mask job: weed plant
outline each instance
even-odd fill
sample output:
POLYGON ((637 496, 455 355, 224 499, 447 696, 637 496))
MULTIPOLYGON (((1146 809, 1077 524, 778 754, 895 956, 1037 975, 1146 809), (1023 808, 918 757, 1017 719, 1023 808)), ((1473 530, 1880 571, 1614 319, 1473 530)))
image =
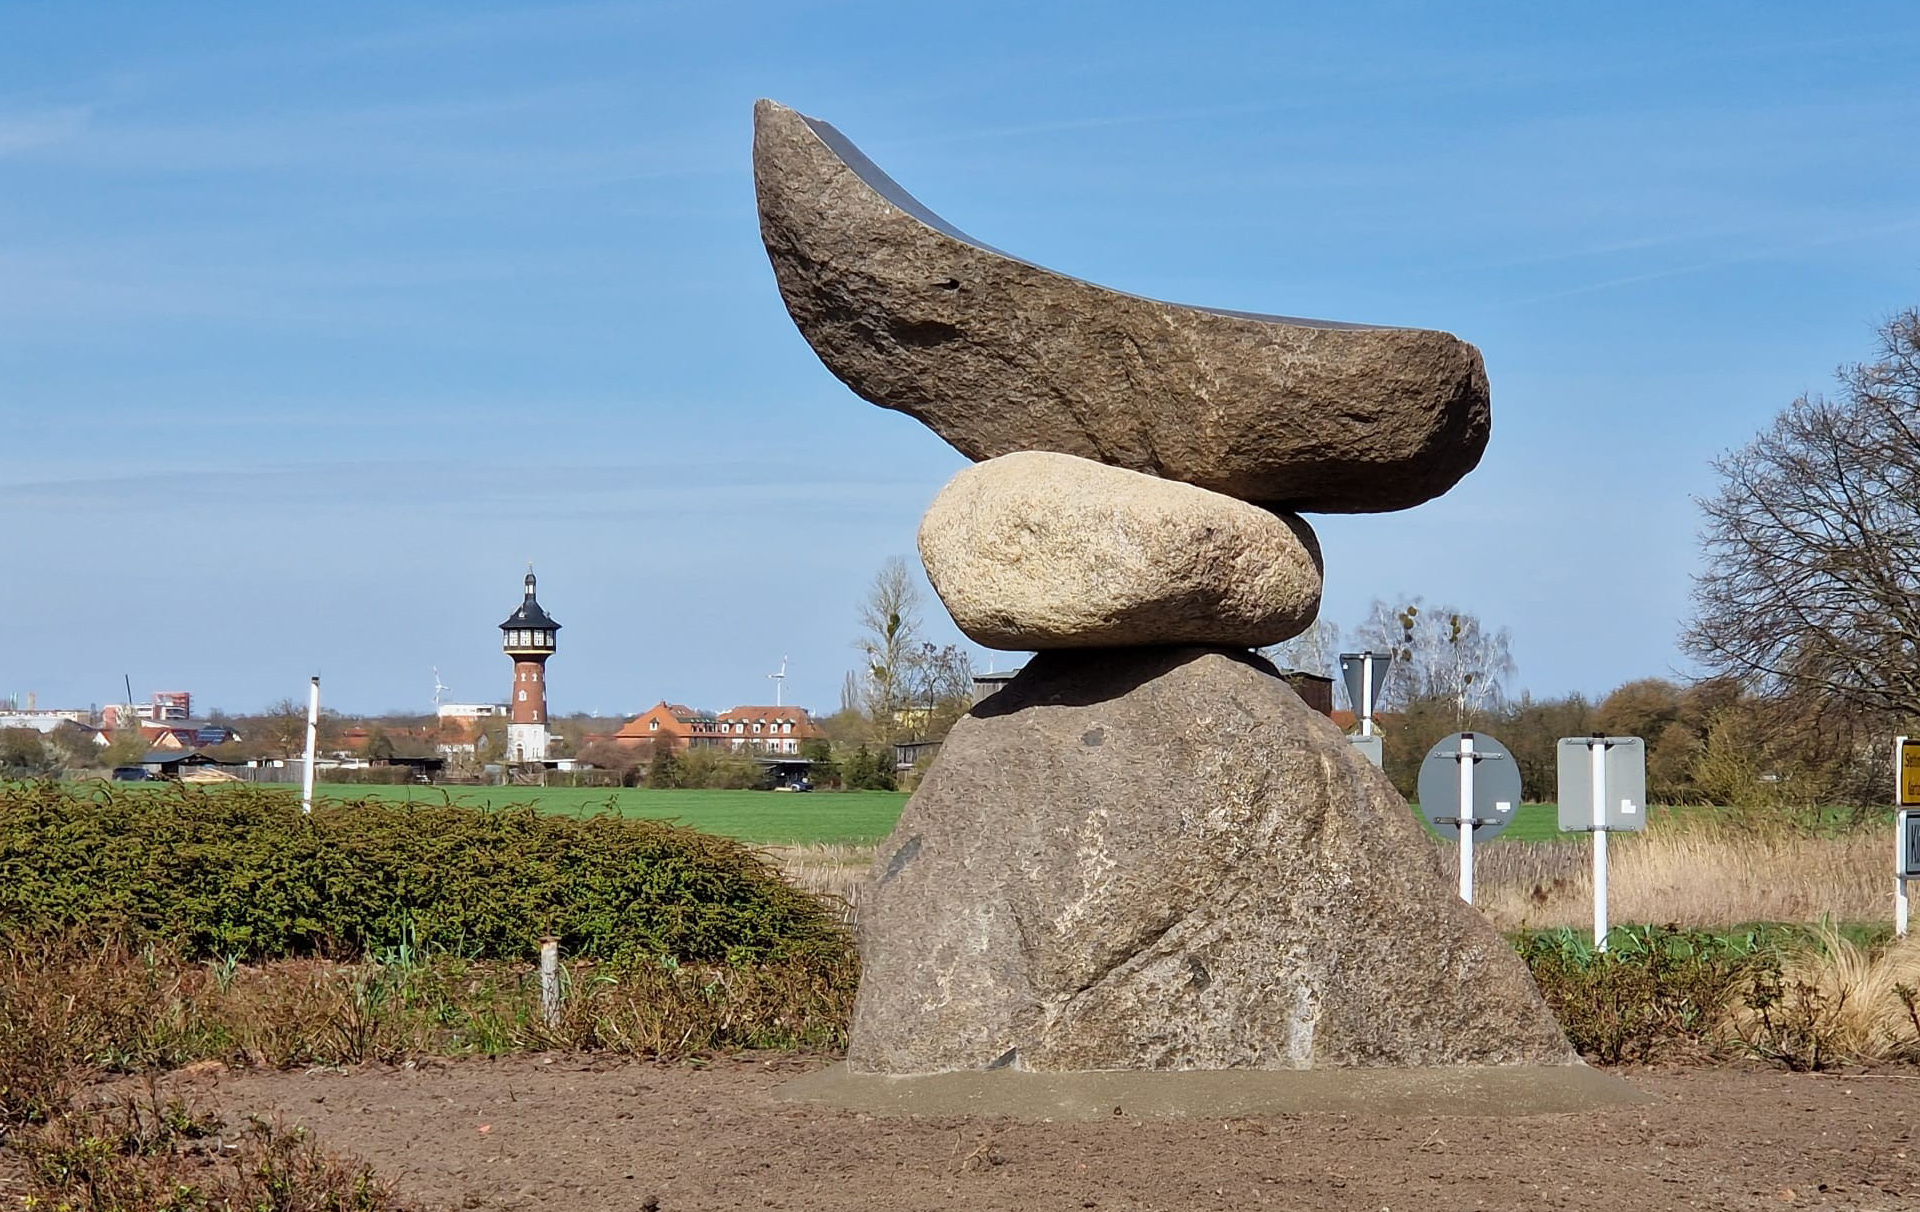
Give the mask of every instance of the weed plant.
POLYGON ((590 1050, 660 1059, 743 1049, 831 1051, 843 1048, 858 972, 849 949, 835 956, 733 967, 655 957, 566 965, 565 996, 557 1022, 544 1018, 537 970, 532 964, 480 961, 410 947, 349 964, 308 958, 238 966, 226 959, 195 961, 160 946, 17 938, 0 940, 0 1129, 56 1119, 83 1088, 103 1075, 163 1071, 201 1060, 272 1067, 393 1062, 420 1056, 500 1055, 531 1050, 590 1050))
POLYGON ((254 1117, 234 1132, 218 1117, 200 1113, 179 1098, 163 1098, 149 1087, 143 1100, 128 1096, 116 1103, 73 1110, 8 1142, 25 1161, 24 1208, 75 1212, 400 1212, 410 1208, 366 1167, 322 1152, 304 1130, 254 1117))
POLYGON ((1603 1064, 1704 1059, 1724 1051, 1722 1028, 1741 993, 1774 959, 1754 935, 1723 935, 1648 926, 1613 931, 1606 952, 1595 948, 1590 936, 1567 928, 1523 937, 1516 944, 1571 1042, 1583 1054, 1603 1064))
POLYGON ((1520 937, 1516 944, 1572 1043, 1598 1063, 1693 1061, 1753 1056, 1801 1072, 1853 1065, 1920 1063, 1920 939, 1869 945, 1824 924, 1813 929, 1777 928, 1715 933, 1660 927, 1620 928, 1609 934, 1609 950, 1599 952, 1586 935, 1565 929, 1520 937))

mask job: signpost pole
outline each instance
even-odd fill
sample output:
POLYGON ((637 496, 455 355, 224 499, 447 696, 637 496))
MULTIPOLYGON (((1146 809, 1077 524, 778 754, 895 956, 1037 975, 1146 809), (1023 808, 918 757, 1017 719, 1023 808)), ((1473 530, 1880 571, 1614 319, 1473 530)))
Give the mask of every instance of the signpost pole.
POLYGON ((1459 895, 1468 904, 1473 904, 1474 874, 1474 806, 1473 785, 1475 765, 1473 735, 1465 732, 1460 739, 1457 760, 1459 764, 1459 800, 1458 819, 1459 841, 1459 895))
POLYGON ((1606 809, 1605 740, 1596 737, 1589 741, 1592 788, 1592 811, 1594 883, 1594 944, 1597 950, 1606 952, 1609 929, 1608 914, 1608 835, 1606 809))
MULTIPOLYGON (((1903 813, 1896 812, 1895 847, 1895 933, 1897 938, 1905 938, 1909 928, 1909 901, 1906 877, 1902 874, 1906 869, 1903 848, 1905 844, 1903 813)), ((1897 736, 1895 740, 1895 805, 1903 804, 1906 798, 1905 755, 1908 736, 1897 736)))
POLYGON ((316 675, 311 678, 309 708, 306 732, 306 756, 302 784, 301 810, 303 814, 311 814, 315 779, 315 766, 317 743, 317 729, 320 687, 320 678, 316 675))
POLYGON ((1361 654, 1362 672, 1362 701, 1359 707, 1361 715, 1362 736, 1369 737, 1373 735, 1373 655, 1370 649, 1361 654))

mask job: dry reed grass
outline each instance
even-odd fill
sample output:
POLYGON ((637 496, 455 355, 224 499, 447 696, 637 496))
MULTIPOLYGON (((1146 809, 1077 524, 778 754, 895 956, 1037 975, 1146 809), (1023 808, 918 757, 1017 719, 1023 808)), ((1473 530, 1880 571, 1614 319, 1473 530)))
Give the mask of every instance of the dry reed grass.
MULTIPOLYGON (((1703 930, 1759 921, 1812 923, 1823 920, 1874 922, 1891 918, 1890 853, 1885 831, 1872 830, 1829 836, 1749 833, 1681 824, 1664 817, 1648 833, 1610 838, 1610 916, 1618 924, 1666 924, 1703 930)), ((1542 842, 1503 841, 1481 848, 1476 855, 1476 903, 1502 931, 1587 926, 1592 921, 1592 862, 1589 842, 1573 838, 1542 842)), ((874 857, 874 846, 818 844, 768 848, 767 853, 794 884, 833 903, 846 924, 857 924, 862 884, 874 857)), ((1447 847, 1442 861, 1451 864, 1454 853, 1447 847)))
POLYGON ((1797 1069, 1816 1070, 1837 1063, 1920 1062, 1920 936, 1912 936, 1883 947, 1862 947, 1823 923, 1810 940, 1787 951, 1776 976, 1759 983, 1731 1011, 1729 1027, 1753 1053, 1797 1069))
MULTIPOLYGON (((1885 831, 1871 830, 1826 836, 1791 833, 1749 833, 1664 821, 1639 835, 1615 835, 1609 842, 1609 916, 1614 923, 1670 924, 1697 930, 1761 921, 1810 923, 1819 921, 1874 922, 1891 919, 1891 849, 1885 831)), ((1476 903, 1502 931, 1589 925, 1593 919, 1591 843, 1572 840, 1545 842, 1500 842, 1476 854, 1476 903)))
POLYGON ((768 847, 763 851, 795 885, 828 901, 837 911, 841 922, 849 926, 857 924, 863 884, 878 847, 868 844, 817 843, 768 847))

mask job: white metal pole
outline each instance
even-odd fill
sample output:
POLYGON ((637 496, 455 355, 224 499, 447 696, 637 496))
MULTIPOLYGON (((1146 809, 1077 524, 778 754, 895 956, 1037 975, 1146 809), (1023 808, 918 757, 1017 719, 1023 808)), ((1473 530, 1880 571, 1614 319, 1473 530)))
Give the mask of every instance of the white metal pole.
POLYGON ((320 688, 320 678, 316 675, 311 678, 309 705, 306 735, 306 751, 301 808, 303 814, 311 814, 314 789, 317 740, 317 728, 320 688))
POLYGON ((1374 695, 1372 675, 1373 663, 1373 655, 1370 650, 1361 654, 1362 670, 1362 702, 1359 706, 1363 737, 1373 736, 1373 699, 1374 695))
POLYGON ((1896 806, 1894 841, 1895 883, 1895 937, 1906 937, 1909 927, 1909 899, 1906 879, 1897 874, 1905 869, 1903 848, 1905 827, 1904 813, 1898 810, 1905 788, 1904 763, 1905 744, 1909 738, 1903 735, 1895 737, 1894 784, 1894 799, 1896 806))
POLYGON ((1459 794, 1458 825, 1460 842, 1459 869, 1459 895, 1468 905, 1473 903, 1474 874, 1473 827, 1474 814, 1473 795, 1474 767, 1472 733, 1461 735, 1459 746, 1459 794))
POLYGON ((1591 767, 1594 880, 1594 945, 1600 951, 1607 951, 1607 937, 1609 932, 1608 909, 1608 836, 1606 811, 1605 760, 1606 745, 1603 740, 1596 738, 1589 741, 1591 767))

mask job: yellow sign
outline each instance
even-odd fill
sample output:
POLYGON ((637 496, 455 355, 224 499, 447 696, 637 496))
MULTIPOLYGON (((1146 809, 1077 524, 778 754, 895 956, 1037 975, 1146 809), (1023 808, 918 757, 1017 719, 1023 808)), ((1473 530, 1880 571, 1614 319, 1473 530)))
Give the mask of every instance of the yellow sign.
POLYGON ((1920 805, 1920 740, 1903 740, 1900 747, 1899 764, 1900 770, 1898 803, 1902 806, 1920 805))

